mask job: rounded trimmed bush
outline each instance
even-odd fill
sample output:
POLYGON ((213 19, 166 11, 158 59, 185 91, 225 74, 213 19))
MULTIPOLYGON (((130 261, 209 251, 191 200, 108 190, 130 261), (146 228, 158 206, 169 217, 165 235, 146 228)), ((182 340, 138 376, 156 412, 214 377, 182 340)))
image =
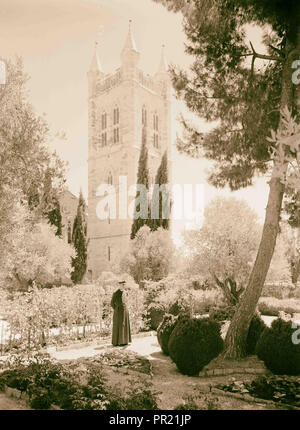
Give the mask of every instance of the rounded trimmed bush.
POLYGON ((150 328, 153 330, 157 330, 158 327, 162 321, 165 313, 166 313, 165 309, 158 305, 154 304, 150 306, 149 306, 147 310, 147 316, 150 324, 150 328))
POLYGON ((275 319, 270 328, 266 328, 258 340, 256 348, 256 352, 258 356, 265 364, 267 368, 275 374, 282 375, 300 375, 300 344, 293 343, 292 338, 295 331, 290 321, 285 321, 281 319, 275 319))
POLYGON ((251 355, 255 354, 255 349, 258 341, 261 335, 267 326, 259 315, 254 315, 251 321, 247 337, 246 344, 246 351, 247 355, 251 355))
POLYGON ((157 335, 158 341, 161 347, 162 351, 165 355, 169 355, 168 345, 169 339, 171 335, 173 330, 177 324, 190 318, 189 314, 185 313, 180 313, 179 315, 165 314, 163 321, 162 321, 157 330, 157 335))
POLYGON ((192 319, 182 319, 181 322, 176 325, 170 337, 168 345, 169 354, 171 358, 175 363, 181 373, 192 376, 197 374, 197 373, 223 350, 224 343, 221 337, 221 328, 218 322, 210 318, 194 318, 192 319))

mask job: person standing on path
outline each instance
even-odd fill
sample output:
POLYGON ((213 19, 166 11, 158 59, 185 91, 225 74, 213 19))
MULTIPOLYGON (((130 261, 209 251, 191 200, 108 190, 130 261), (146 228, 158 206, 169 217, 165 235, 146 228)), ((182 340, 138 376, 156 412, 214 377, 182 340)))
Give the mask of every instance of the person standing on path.
MULTIPOLYGON (((129 314, 123 292, 124 291, 120 288, 112 295, 111 305, 114 310, 113 317, 112 342, 113 346, 122 346, 126 345, 131 342, 131 332, 130 327, 129 314)), ((123 286, 125 283, 125 281, 120 281, 118 285, 123 286)))

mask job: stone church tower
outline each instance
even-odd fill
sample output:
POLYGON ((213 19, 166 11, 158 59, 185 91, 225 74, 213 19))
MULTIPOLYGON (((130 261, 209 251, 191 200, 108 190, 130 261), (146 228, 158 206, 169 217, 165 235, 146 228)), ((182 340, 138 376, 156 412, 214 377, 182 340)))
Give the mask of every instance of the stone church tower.
MULTIPOLYGON (((129 245, 132 220, 128 215, 120 217, 118 212, 119 200, 119 176, 126 176, 128 188, 136 183, 138 162, 143 130, 145 134, 148 150, 148 159, 150 182, 154 183, 156 173, 161 161, 162 154, 167 151, 170 164, 171 132, 171 86, 163 50, 157 72, 153 77, 144 74, 138 67, 140 54, 136 47, 131 28, 131 22, 125 43, 121 53, 121 67, 111 74, 104 72, 100 63, 96 48, 88 74, 88 130, 89 134, 88 147, 88 206, 89 210, 88 225, 89 248, 88 253, 88 273, 93 280, 98 277, 103 270, 109 270, 112 264, 121 258, 129 245), (102 197, 96 191, 101 184, 111 184, 115 187, 117 206, 116 218, 99 219, 97 212, 97 206, 102 197)), ((135 198, 128 197, 128 205, 135 198)), ((171 174, 171 165, 169 166, 169 178, 171 174)))

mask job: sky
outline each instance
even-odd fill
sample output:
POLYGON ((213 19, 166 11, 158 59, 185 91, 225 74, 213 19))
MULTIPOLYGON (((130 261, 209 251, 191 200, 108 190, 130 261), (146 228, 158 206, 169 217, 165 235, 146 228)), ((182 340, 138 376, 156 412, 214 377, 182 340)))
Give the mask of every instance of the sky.
MULTIPOLYGON (((81 187, 87 198, 87 159, 88 153, 87 88, 87 74, 94 50, 95 41, 98 41, 98 51, 102 66, 106 73, 114 72, 120 65, 120 55, 128 30, 128 20, 132 19, 132 26, 137 48, 141 52, 140 68, 150 74, 154 74, 159 64, 162 43, 164 44, 167 61, 187 69, 192 60, 184 51, 185 35, 182 29, 182 15, 169 12, 161 5, 148 0, 0 0, 0 55, 7 58, 12 58, 16 55, 23 57, 25 71, 31 78, 28 84, 30 100, 38 114, 45 114, 53 135, 57 132, 65 132, 66 140, 53 139, 49 144, 69 164, 67 174, 67 186, 77 196, 81 187)), ((174 144, 176 132, 180 130, 177 119, 180 112, 190 117, 183 103, 175 100, 173 104, 173 142, 172 153, 173 169, 172 173, 173 183, 180 184, 192 184, 205 183, 206 173, 209 163, 205 160, 195 160, 178 153, 174 144)), ((263 222, 268 193, 267 178, 259 178, 254 186, 231 193, 228 189, 221 191, 207 185, 203 186, 205 204, 218 195, 233 196, 245 200, 258 214, 260 222, 263 222)), ((254 29, 249 31, 249 37, 256 47, 260 44, 260 34, 254 29)), ((208 130, 210 126, 200 119, 197 124, 203 132, 208 130)), ((177 223, 177 230, 183 228, 187 223, 177 223)))

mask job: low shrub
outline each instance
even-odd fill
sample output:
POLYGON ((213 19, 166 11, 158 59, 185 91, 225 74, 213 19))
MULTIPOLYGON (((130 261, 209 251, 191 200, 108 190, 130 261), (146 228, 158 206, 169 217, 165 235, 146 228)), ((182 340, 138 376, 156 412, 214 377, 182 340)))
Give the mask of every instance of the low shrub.
POLYGON ((51 399, 48 394, 38 394, 40 395, 33 396, 29 403, 31 408, 33 409, 42 410, 46 410, 50 409, 51 405, 51 399))
POLYGON ((258 341, 262 333, 267 326, 266 325, 259 315, 254 315, 251 322, 248 333, 246 343, 246 351, 247 355, 251 355, 255 354, 255 349, 258 341))
POLYGON ((145 317, 148 321, 149 328, 152 330, 157 330, 158 327, 162 321, 164 316, 166 312, 165 306, 155 303, 148 307, 145 317))
POLYGON ((275 316, 279 316, 280 311, 290 314, 296 313, 300 313, 300 301, 296 299, 277 299, 273 297, 263 297, 259 300, 258 307, 259 312, 263 315, 275 316))
POLYGON ((300 344, 293 343, 292 338, 293 334, 295 331, 290 321, 284 321, 280 318, 273 321, 271 327, 264 330, 257 343, 256 352, 259 358, 264 361, 267 368, 275 374, 282 375, 296 375, 300 374, 300 344))
POLYGON ((265 376, 261 376, 257 378, 248 386, 248 390, 253 396, 268 400, 271 400, 277 402, 286 403, 291 405, 300 406, 300 382, 293 377, 265 376))
POLYGON ((285 285, 273 283, 271 284, 265 284, 262 291, 262 297, 271 297, 279 299, 279 300, 284 299, 288 297, 293 288, 293 286, 292 285, 284 284, 285 285))
POLYGON ((288 404, 294 406, 300 406, 300 382, 298 377, 288 376, 281 377, 272 375, 264 375, 258 377, 249 383, 249 382, 235 380, 228 384, 219 384, 215 387, 227 392, 249 394, 254 397, 288 404))
POLYGON ((145 306, 153 328, 156 326, 156 321, 152 323, 151 314, 152 312, 155 320, 157 314, 160 314, 159 318, 162 320, 161 313, 170 313, 176 315, 182 313, 199 314, 208 313, 212 306, 222 306, 224 299, 222 292, 216 288, 203 288, 195 289, 190 280, 178 278, 170 276, 158 282, 147 281, 144 288, 145 298, 145 306))
POLYGON ((110 392, 109 396, 109 400, 106 409, 111 410, 158 410, 158 392, 152 390, 152 383, 144 379, 132 379, 128 388, 122 393, 120 389, 115 388, 110 392))
POLYGON ((174 361, 181 373, 189 375, 195 375, 206 365, 222 351, 223 347, 223 341, 221 337, 221 328, 218 322, 209 318, 203 318, 199 319, 195 318, 187 318, 189 319, 184 319, 176 325, 169 339, 168 348, 171 359, 174 361))
POLYGON ((116 357, 106 354, 106 355, 64 364, 54 362, 47 357, 38 355, 30 358, 24 358, 17 363, 12 363, 11 366, 15 366, 0 373, 0 386, 3 390, 5 385, 24 391, 29 397, 30 406, 34 409, 49 409, 51 405, 55 405, 64 410, 92 410, 115 409, 157 409, 157 392, 152 391, 152 385, 142 373, 149 373, 145 368, 145 359, 132 352, 124 352, 116 363, 116 357), (139 372, 141 376, 130 381, 130 385, 117 392, 109 385, 103 370, 104 363, 119 367, 126 366, 139 372))

